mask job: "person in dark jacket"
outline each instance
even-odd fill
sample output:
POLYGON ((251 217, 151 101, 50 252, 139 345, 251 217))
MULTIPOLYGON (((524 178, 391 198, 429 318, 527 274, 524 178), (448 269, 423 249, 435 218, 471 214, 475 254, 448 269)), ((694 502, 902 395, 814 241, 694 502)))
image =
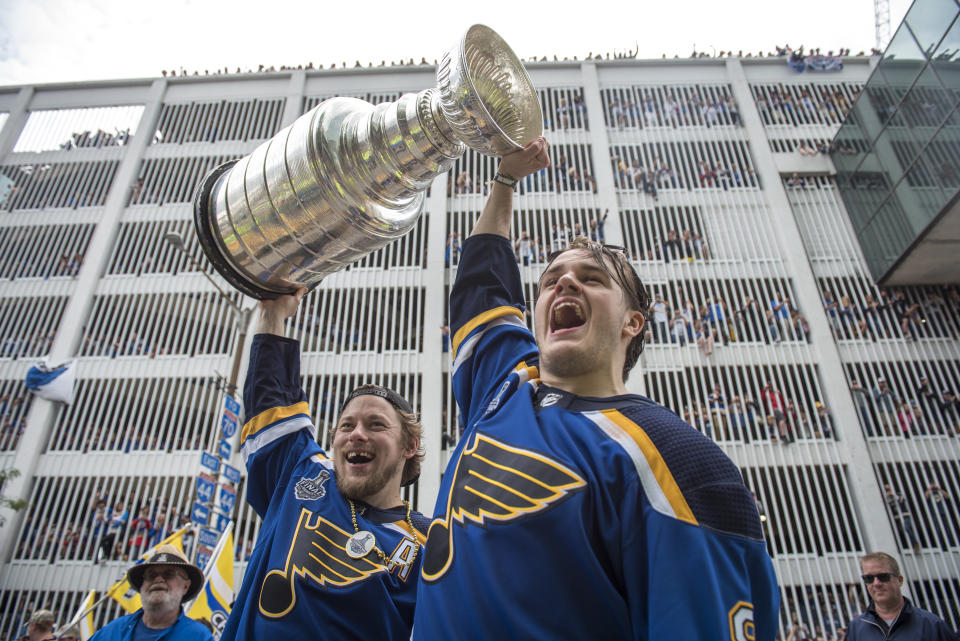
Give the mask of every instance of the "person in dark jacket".
POLYGON ((912 604, 903 596, 901 591, 904 580, 896 560, 888 554, 881 552, 874 552, 861 557, 862 577, 870 597, 870 602, 865 612, 851 620, 845 641, 957 641, 957 636, 944 621, 935 615, 912 604))

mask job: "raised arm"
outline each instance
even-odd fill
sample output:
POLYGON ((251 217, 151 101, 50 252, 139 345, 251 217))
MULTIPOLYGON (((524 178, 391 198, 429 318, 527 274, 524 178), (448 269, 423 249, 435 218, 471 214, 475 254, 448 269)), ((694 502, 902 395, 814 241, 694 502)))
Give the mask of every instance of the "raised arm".
POLYGON ((247 468, 247 500, 258 514, 264 516, 276 491, 283 491, 297 459, 309 448, 319 449, 315 442, 316 433, 301 384, 299 342, 284 337, 284 320, 295 313, 306 290, 302 288, 293 294, 260 303, 257 331, 251 345, 247 376, 244 387, 244 404, 245 422, 241 435, 241 453, 247 468))
MULTIPOLYGON (((497 181, 493 181, 488 199, 481 215, 474 226, 471 235, 482 234, 495 234, 509 239, 514 189, 497 181)), ((502 157, 497 171, 509 179, 519 180, 550 165, 548 150, 550 144, 541 136, 520 150, 508 154, 502 157)))

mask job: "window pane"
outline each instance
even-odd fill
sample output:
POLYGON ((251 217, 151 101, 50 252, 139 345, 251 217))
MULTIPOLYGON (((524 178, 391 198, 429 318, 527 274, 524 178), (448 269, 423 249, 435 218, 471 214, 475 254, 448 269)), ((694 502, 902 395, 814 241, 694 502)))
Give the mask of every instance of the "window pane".
POLYGON ((958 13, 958 8, 955 0, 924 0, 920 2, 916 2, 906 16, 906 21, 924 52, 931 54, 935 49, 948 25, 952 23, 958 13))

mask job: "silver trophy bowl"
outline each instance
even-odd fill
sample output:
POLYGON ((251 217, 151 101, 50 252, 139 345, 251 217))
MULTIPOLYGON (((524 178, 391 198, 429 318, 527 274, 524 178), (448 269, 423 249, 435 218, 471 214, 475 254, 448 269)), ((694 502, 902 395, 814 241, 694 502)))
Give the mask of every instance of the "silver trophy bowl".
POLYGON ((484 25, 473 25, 443 57, 437 69, 437 87, 405 95, 395 102, 374 106, 362 100, 340 97, 324 101, 240 160, 228 162, 209 172, 194 194, 194 221, 203 251, 221 275, 239 291, 259 299, 275 298, 304 286, 312 289, 326 277, 409 232, 420 217, 428 185, 470 147, 487 155, 501 155, 521 148, 542 134, 542 113, 535 89, 521 62, 499 35, 484 25))

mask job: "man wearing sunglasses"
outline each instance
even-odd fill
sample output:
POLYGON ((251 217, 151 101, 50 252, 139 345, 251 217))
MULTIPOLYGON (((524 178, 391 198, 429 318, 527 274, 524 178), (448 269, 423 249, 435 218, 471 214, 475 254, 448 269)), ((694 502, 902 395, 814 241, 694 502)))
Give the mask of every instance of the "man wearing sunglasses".
POLYGON ((773 640, 776 632, 779 594, 755 503, 736 468, 715 444, 654 401, 627 392, 626 381, 641 352, 650 296, 622 250, 581 237, 549 258, 534 303, 534 332, 525 323, 525 290, 509 239, 515 182, 550 165, 547 142, 541 138, 502 158, 487 203, 464 246, 450 303, 453 363, 452 382, 464 430, 444 475, 424 557, 413 634, 413 639, 548 639, 552 641, 594 639, 773 640))
POLYGON ((865 612, 852 620, 845 639, 849 641, 957 641, 957 636, 942 619, 931 613, 913 605, 901 593, 904 578, 900 573, 897 561, 891 555, 881 552, 874 552, 861 557, 862 578, 870 597, 870 602, 865 612))

